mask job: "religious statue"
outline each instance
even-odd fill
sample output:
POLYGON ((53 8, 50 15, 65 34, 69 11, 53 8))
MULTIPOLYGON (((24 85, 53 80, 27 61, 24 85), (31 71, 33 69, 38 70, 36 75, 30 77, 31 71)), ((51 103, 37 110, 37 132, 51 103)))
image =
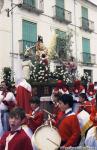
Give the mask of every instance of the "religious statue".
POLYGON ((37 55, 41 58, 43 54, 44 54, 46 57, 48 53, 48 49, 44 46, 43 42, 43 38, 40 36, 38 36, 38 41, 36 43, 36 57, 37 55))

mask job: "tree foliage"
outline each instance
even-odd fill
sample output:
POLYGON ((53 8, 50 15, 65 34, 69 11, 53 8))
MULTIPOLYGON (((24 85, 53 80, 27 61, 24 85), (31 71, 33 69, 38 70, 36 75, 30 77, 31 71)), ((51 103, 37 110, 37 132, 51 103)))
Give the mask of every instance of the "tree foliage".
POLYGON ((72 39, 71 41, 72 36, 73 36, 71 31, 65 32, 63 33, 65 34, 61 34, 64 32, 61 33, 61 31, 57 30, 59 32, 53 33, 53 34, 49 48, 49 58, 54 60, 55 59, 63 59, 63 60, 67 58, 72 55, 71 53, 72 39))
POLYGON ((3 80, 7 82, 9 84, 13 83, 12 82, 11 75, 12 72, 10 68, 8 67, 4 67, 3 70, 3 80))

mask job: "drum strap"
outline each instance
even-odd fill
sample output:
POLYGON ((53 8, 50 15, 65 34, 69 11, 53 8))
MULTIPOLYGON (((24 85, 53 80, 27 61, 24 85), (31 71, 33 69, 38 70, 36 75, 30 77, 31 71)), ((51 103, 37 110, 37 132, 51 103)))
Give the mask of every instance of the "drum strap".
POLYGON ((86 130, 85 135, 85 139, 86 137, 88 132, 93 126, 94 125, 91 126, 86 130))
POLYGON ((66 116, 72 113, 72 110, 67 113, 62 115, 62 116, 58 122, 56 127, 59 127, 60 123, 62 122, 65 117, 68 117, 66 116))

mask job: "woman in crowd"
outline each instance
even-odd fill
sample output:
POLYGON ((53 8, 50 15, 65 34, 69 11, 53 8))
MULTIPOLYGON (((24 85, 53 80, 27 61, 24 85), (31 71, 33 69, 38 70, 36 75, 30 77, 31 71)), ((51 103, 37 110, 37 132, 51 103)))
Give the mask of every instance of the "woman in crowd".
POLYGON ((1 137, 4 132, 9 130, 9 124, 8 120, 9 112, 16 104, 16 100, 14 95, 11 91, 11 85, 9 85, 6 81, 2 81, 1 84, 0 99, 0 135, 1 137))

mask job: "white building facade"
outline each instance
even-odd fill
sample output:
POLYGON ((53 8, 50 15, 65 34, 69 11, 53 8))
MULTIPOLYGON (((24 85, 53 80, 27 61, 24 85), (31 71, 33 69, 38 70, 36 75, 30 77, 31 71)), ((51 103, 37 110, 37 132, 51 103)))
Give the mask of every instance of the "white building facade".
POLYGON ((30 47, 30 46, 34 45, 37 40, 38 35, 42 35, 44 43, 47 47, 49 42, 53 32, 54 31, 58 30, 60 35, 70 30, 72 30, 73 37, 72 38, 72 54, 76 59, 78 68, 78 72, 82 75, 84 72, 88 72, 94 82, 97 81, 97 52, 96 48, 97 38, 97 6, 87 0, 23 0, 23 3, 21 7, 15 6, 21 2, 17 0, 16 0, 2 0, 2 3, 0 4, 1 8, 0 19, 0 73, 2 70, 2 68, 6 67, 10 67, 14 70, 17 71, 16 65, 18 58, 19 54, 22 53, 26 46, 30 47), (12 11, 9 10, 12 9, 12 11))

